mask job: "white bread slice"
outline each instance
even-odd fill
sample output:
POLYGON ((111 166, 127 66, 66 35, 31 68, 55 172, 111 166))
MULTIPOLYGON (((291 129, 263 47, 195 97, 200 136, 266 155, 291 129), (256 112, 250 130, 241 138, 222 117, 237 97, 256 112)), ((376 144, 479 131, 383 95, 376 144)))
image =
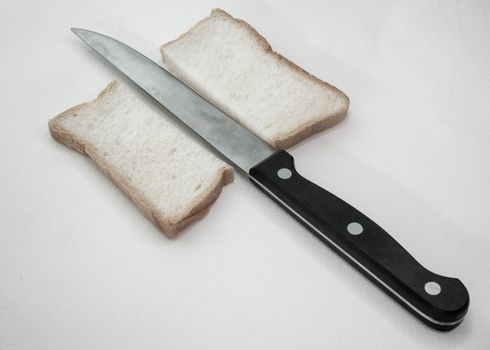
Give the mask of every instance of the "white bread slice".
POLYGON ((349 99, 345 94, 333 86, 315 77, 271 49, 270 45, 257 31, 244 21, 234 18, 222 10, 214 9, 209 17, 205 18, 177 39, 161 46, 162 57, 169 70, 230 116, 275 148, 287 148, 307 137, 339 122, 346 114, 349 104, 349 99))
POLYGON ((162 232, 171 237, 195 220, 204 216, 212 203, 218 196, 224 184, 233 181, 233 168, 228 165, 203 147, 173 124, 165 119, 122 83, 112 81, 93 101, 81 104, 67 110, 49 121, 49 128, 52 136, 61 143, 83 154, 87 154, 142 211, 162 232))

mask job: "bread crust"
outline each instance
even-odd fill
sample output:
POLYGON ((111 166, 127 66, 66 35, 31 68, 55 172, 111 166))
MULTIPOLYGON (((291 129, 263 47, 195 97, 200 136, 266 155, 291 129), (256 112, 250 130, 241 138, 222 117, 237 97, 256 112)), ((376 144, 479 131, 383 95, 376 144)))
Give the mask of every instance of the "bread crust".
POLYGON ((167 218, 158 211, 154 204, 146 198, 138 189, 133 186, 119 173, 117 168, 112 167, 90 142, 81 139, 63 127, 63 120, 77 115, 80 110, 91 104, 97 103, 100 99, 107 95, 114 93, 117 82, 113 80, 95 99, 89 102, 77 105, 59 114, 48 122, 50 133, 55 140, 74 150, 91 158, 96 164, 115 184, 121 191, 129 197, 144 214, 151 221, 167 236, 172 237, 195 221, 205 216, 208 212, 212 203, 217 199, 224 185, 233 181, 234 175, 233 167, 228 166, 222 167, 211 183, 200 196, 195 198, 184 211, 184 213, 179 219, 167 218))
POLYGON ((191 33, 195 31, 199 25, 213 17, 220 16, 235 23, 245 29, 254 37, 265 53, 271 56, 278 62, 286 65, 301 75, 306 79, 314 81, 324 88, 330 91, 334 91, 341 97, 344 102, 344 108, 335 114, 330 114, 318 117, 317 119, 300 125, 288 134, 284 135, 277 139, 273 140, 269 143, 273 148, 278 149, 288 148, 294 145, 312 135, 333 126, 341 121, 346 115, 350 104, 350 100, 348 96, 336 87, 326 82, 311 74, 282 55, 273 50, 269 43, 258 31, 245 21, 232 16, 225 11, 219 8, 214 8, 209 16, 201 20, 186 32, 182 34, 176 39, 166 43, 160 47, 162 57, 165 61, 165 56, 164 52, 166 47, 183 39, 191 33))

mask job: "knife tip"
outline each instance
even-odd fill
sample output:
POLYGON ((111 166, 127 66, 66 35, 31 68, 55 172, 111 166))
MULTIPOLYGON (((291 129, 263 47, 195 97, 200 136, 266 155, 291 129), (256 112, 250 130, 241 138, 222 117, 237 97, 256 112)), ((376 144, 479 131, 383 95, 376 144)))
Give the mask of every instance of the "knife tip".
POLYGON ((78 35, 79 32, 83 30, 84 29, 73 27, 69 29, 71 30, 70 31, 77 35, 78 35))
POLYGON ((76 35, 81 38, 86 34, 90 33, 91 31, 86 29, 74 27, 70 28, 70 30, 76 35))

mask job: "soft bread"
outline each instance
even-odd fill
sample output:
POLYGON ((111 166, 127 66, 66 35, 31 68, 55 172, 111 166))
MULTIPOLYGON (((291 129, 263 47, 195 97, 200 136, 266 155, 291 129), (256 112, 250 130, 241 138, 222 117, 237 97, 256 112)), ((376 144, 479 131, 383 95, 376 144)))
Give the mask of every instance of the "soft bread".
POLYGON ((210 16, 204 19, 178 38, 161 47, 162 58, 169 69, 203 96, 251 131, 275 148, 286 148, 317 132, 336 124, 345 116, 349 105, 349 99, 345 94, 333 86, 315 77, 271 49, 269 43, 254 29, 244 21, 234 18, 222 10, 214 9, 210 16))
POLYGON ((52 136, 61 143, 81 153, 89 156, 140 209, 159 229, 169 236, 173 236, 192 222, 204 216, 208 211, 210 206, 220 193, 223 186, 233 180, 233 169, 151 108, 124 84, 113 81, 93 101, 81 104, 67 110, 49 121, 49 128, 52 136))

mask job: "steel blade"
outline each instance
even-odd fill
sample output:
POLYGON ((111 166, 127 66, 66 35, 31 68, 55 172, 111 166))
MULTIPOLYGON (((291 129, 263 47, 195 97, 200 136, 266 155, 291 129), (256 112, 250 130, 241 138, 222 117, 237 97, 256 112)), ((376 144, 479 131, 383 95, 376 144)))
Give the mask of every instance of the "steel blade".
POLYGON ((159 65, 125 44, 117 40, 102 34, 84 29, 72 28, 73 32, 88 45, 102 56, 143 90, 157 101, 201 137, 216 150, 240 168, 248 173, 249 169, 275 152, 271 147, 209 102, 169 72, 159 65))

